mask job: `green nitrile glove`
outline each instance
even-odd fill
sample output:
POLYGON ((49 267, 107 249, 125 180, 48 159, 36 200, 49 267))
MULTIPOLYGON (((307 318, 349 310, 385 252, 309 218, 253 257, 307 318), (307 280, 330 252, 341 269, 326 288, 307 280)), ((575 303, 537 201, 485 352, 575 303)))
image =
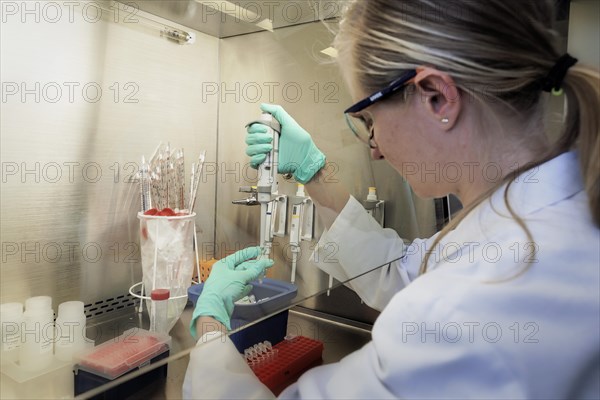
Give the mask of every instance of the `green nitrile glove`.
POLYGON ((248 283, 259 278, 265 270, 273 265, 273 259, 252 260, 261 254, 261 247, 249 247, 226 257, 215 263, 199 297, 191 321, 190 328, 192 335, 196 339, 196 320, 201 316, 210 316, 222 323, 229 330, 231 329, 230 320, 234 307, 234 303, 251 292, 252 286, 248 283))
MULTIPOLYGON (((300 183, 305 184, 325 165, 325 155, 316 147, 309 133, 304 130, 282 107, 277 105, 261 104, 261 110, 272 114, 281 124, 281 136, 279 140, 279 161, 278 173, 293 173, 294 178, 300 183)), ((265 160, 266 156, 272 149, 272 139, 264 125, 254 124, 247 129, 246 143, 247 145, 246 154, 251 157, 251 167, 256 168, 265 160)))

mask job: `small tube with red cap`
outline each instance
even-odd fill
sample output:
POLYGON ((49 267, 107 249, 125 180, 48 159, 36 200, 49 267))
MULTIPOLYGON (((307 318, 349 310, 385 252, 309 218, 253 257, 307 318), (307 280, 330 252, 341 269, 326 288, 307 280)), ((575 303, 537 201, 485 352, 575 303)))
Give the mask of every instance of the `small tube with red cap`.
POLYGON ((150 331, 160 333, 168 334, 169 329, 168 325, 168 309, 170 294, 169 289, 155 289, 151 291, 152 309, 150 315, 150 331))

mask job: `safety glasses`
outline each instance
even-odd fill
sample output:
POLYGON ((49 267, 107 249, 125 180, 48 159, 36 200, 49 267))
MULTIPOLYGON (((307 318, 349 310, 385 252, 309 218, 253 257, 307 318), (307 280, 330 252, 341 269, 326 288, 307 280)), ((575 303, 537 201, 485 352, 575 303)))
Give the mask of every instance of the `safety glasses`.
POLYGON ((407 71, 389 84, 383 89, 372 94, 364 99, 361 100, 344 111, 346 121, 353 134, 362 142, 366 144, 371 148, 376 148, 377 146, 373 139, 374 138, 373 121, 369 114, 359 113, 374 104, 391 96, 409 84, 413 78, 417 75, 417 71, 413 69, 407 71))

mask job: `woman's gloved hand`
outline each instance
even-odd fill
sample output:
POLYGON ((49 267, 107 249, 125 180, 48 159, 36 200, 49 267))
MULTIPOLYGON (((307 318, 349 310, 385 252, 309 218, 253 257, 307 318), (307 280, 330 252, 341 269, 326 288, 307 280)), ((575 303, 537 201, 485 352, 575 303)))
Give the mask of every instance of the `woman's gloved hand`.
POLYGON ((201 316, 210 316, 222 323, 229 330, 231 329, 230 320, 235 302, 251 292, 252 286, 248 283, 259 278, 265 270, 273 265, 273 259, 254 260, 261 252, 261 247, 248 247, 224 258, 215 263, 199 297, 192 318, 190 328, 192 335, 196 339, 196 320, 201 316))
MULTIPOLYGON (((277 105, 261 104, 261 110, 272 114, 281 124, 281 136, 279 140, 279 158, 278 173, 293 173, 294 178, 300 183, 305 184, 325 165, 325 155, 316 147, 309 133, 304 130, 282 107, 277 105)), ((260 124, 253 124, 248 127, 246 139, 247 148, 246 152, 251 158, 251 167, 256 168, 265 160, 266 156, 272 149, 272 138, 267 132, 267 128, 260 124)))

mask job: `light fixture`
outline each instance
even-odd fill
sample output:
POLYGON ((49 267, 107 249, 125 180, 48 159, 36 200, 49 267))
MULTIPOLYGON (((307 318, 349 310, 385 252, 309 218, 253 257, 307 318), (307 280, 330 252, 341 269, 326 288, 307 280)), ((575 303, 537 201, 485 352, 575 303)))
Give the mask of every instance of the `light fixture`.
POLYGON ((160 18, 142 11, 135 3, 129 4, 114 1, 109 3, 101 3, 99 2, 93 3, 97 8, 106 13, 113 22, 118 23, 123 23, 124 26, 133 27, 141 26, 154 32, 158 31, 161 36, 179 44, 193 44, 196 40, 196 33, 172 26, 166 23, 160 18))
POLYGON ((337 58, 338 54, 337 50, 336 49, 332 47, 328 47, 328 48, 321 50, 321 53, 325 54, 333 58, 337 58))
POLYGON ((273 32, 273 20, 266 18, 261 18, 262 16, 248 9, 226 0, 194 0, 198 3, 204 6, 235 18, 235 19, 243 21, 247 23, 253 24, 267 31, 273 32))

